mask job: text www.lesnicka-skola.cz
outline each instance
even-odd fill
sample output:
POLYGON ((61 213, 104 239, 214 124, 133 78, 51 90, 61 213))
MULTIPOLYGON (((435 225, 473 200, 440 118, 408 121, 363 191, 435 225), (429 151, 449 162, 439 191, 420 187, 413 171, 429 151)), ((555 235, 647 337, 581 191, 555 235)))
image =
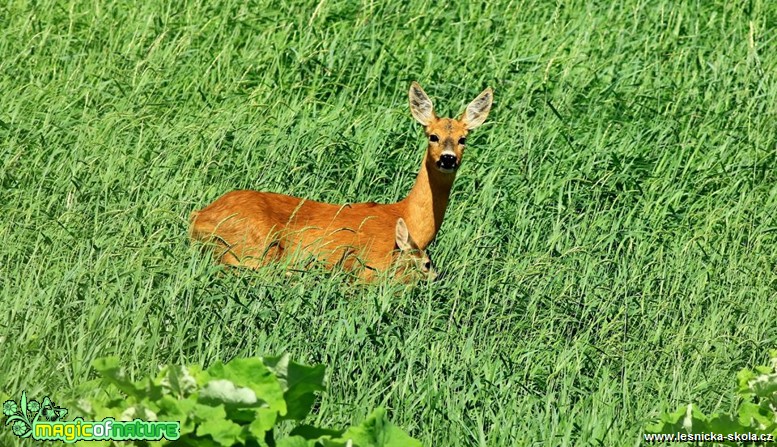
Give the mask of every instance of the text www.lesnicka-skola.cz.
POLYGON ((774 435, 770 434, 746 433, 733 433, 729 434, 709 433, 700 433, 692 434, 679 432, 671 434, 643 434, 644 441, 649 442, 722 442, 728 441, 731 442, 774 442, 774 435))

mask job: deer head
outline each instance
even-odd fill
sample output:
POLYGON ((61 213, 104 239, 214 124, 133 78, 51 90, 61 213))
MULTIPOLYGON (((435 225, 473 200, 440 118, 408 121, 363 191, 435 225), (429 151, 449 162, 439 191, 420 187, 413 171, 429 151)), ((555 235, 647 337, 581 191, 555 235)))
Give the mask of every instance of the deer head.
POLYGON ((409 101, 411 113, 416 120, 424 126, 428 141, 427 155, 429 160, 437 170, 445 174, 454 174, 461 164, 468 132, 483 124, 487 117, 491 108, 493 99, 493 91, 488 87, 470 103, 459 119, 439 118, 435 114, 432 102, 417 82, 412 82, 409 92, 409 101))
POLYGON ((427 279, 434 280, 438 275, 432 262, 426 251, 419 248, 411 236, 404 220, 400 217, 396 222, 395 239, 396 245, 398 249, 394 262, 397 276, 402 277, 408 280, 417 279, 427 279))

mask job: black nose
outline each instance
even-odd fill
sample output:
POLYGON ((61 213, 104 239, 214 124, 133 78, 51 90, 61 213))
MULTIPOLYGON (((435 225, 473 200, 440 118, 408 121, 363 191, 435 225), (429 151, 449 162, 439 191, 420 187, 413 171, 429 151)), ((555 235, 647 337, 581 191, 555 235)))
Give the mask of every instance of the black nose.
POLYGON ((439 162, 439 166, 445 169, 452 169, 456 168, 456 164, 457 160, 455 155, 447 154, 443 154, 440 158, 439 162))

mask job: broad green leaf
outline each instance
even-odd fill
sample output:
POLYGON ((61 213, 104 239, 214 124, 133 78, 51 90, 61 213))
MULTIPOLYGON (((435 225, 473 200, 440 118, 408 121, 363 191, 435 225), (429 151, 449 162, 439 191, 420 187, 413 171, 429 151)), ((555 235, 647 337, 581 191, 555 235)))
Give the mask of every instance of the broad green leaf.
POLYGON ((309 413, 316 398, 315 391, 325 391, 324 381, 325 377, 325 365, 308 366, 289 361, 288 353, 280 357, 271 357, 263 359, 268 368, 278 377, 284 391, 284 396, 287 406, 287 414, 281 419, 303 420, 309 413))
POLYGON ((196 380, 189 372, 188 368, 176 365, 171 365, 164 368, 160 373, 158 379, 155 383, 160 386, 169 390, 174 395, 179 398, 184 398, 197 390, 197 384, 196 380))
POLYGON ((302 436, 304 439, 313 440, 328 438, 338 438, 342 436, 345 430, 333 430, 315 427, 308 425, 299 425, 290 432, 290 436, 302 436))
POLYGON ((245 387, 239 387, 229 380, 223 379, 215 379, 207 383, 200 392, 198 397, 198 401, 211 405, 223 404, 226 406, 252 407, 258 405, 257 397, 252 389, 245 387))
POLYGON ((176 399, 171 396, 164 396, 158 401, 159 409, 159 420, 176 421, 181 423, 180 435, 182 436, 195 431, 195 424, 191 415, 196 403, 192 398, 184 399, 176 399))
POLYGON ((661 433, 665 434, 676 433, 683 429, 683 421, 686 415, 686 407, 682 407, 671 413, 663 413, 660 417, 659 421, 652 425, 646 426, 646 431, 649 433, 661 433))
MULTIPOLYGON (((339 439, 323 439, 317 442, 322 446, 325 447, 362 447, 358 444, 354 443, 353 439, 337 438, 339 439)), ((371 446, 368 443, 367 447, 371 446)))
POLYGON ((190 438, 185 441, 181 442, 180 440, 170 444, 175 446, 182 445, 194 447, 224 447, 224 444, 207 437, 202 437, 198 438, 190 438))
MULTIPOLYGON (((331 440, 337 442, 346 442, 352 439, 354 447, 422 447, 421 442, 412 438, 401 430, 390 423, 386 417, 385 412, 382 408, 378 408, 363 422, 360 425, 347 429, 340 438, 331 440)), ((330 445, 325 440, 324 445, 330 445)))
POLYGON ((739 417, 738 419, 741 424, 746 427, 751 427, 756 429, 762 426, 769 427, 773 422, 774 414, 765 413, 760 406, 751 402, 743 402, 739 408, 739 417))
POLYGON ((742 369, 736 374, 737 382, 738 386, 737 393, 742 396, 747 396, 748 394, 752 394, 752 390, 750 389, 749 382, 755 378, 758 375, 752 371, 748 369, 742 369))
POLYGON ((234 445, 242 430, 241 426, 231 421, 221 418, 223 419, 214 419, 205 421, 197 427, 196 432, 197 436, 211 436, 215 442, 226 447, 230 447, 234 445))
POLYGON ((165 395, 157 402, 159 409, 158 414, 161 420, 177 420, 177 418, 183 418, 187 417, 188 413, 196 403, 190 399, 177 399, 174 397, 169 395, 165 395))
POLYGON ((290 361, 290 356, 286 353, 280 356, 264 357, 260 358, 265 366, 276 375, 283 391, 285 392, 288 388, 288 385, 286 379, 289 361, 290 361))
POLYGON ((200 423, 206 421, 226 419, 226 412, 223 405, 214 406, 204 405, 197 402, 193 407, 190 413, 196 423, 200 423))
POLYGON ((205 369, 204 371, 200 365, 193 364, 187 366, 188 371, 190 375, 194 378, 197 385, 202 386, 206 383, 212 379, 209 374, 205 369))
POLYGON ((157 411, 158 413, 158 407, 155 403, 147 401, 142 403, 131 405, 125 408, 120 415, 119 420, 128 421, 133 420, 137 418, 148 421, 154 421, 158 420, 157 411))
MULTIPOLYGON (((181 441, 169 442, 165 440, 151 443, 155 447, 160 447, 174 444, 201 447, 248 445, 291 447, 343 447, 347 445, 354 447, 412 447, 421 445, 388 421, 383 410, 377 410, 361 424, 345 431, 324 429, 304 425, 294 428, 288 437, 275 443, 272 436, 275 425, 285 413, 288 419, 302 419, 306 417, 316 397, 315 392, 324 391, 325 371, 323 365, 307 366, 292 362, 286 356, 266 358, 267 365, 259 358, 236 359, 226 364, 216 363, 204 372, 197 365, 186 368, 174 366, 164 367, 154 379, 148 377, 136 382, 129 381, 119 367, 118 359, 111 357, 94 360, 93 365, 102 376, 102 380, 93 384, 104 389, 96 398, 81 400, 77 407, 94 419, 101 420, 108 416, 120 421, 122 416, 142 416, 181 422, 181 441)), ((26 406, 26 394, 22 400, 26 406)))
POLYGON ((159 385, 157 385, 151 377, 147 377, 139 381, 133 383, 137 393, 134 397, 138 401, 146 400, 149 401, 154 401, 160 399, 164 394, 164 389, 159 385))
POLYGON ((207 370, 212 379, 225 379, 233 382, 235 386, 247 387, 254 391, 257 398, 267 403, 270 409, 278 411, 281 415, 285 415, 287 410, 281 387, 276 377, 263 363, 260 358, 241 358, 231 360, 228 364, 217 363, 207 370))
POLYGON ((92 367, 99 373, 105 382, 110 383, 126 394, 140 399, 141 395, 133 382, 126 378, 120 366, 118 357, 104 357, 95 359, 92 363, 92 367))
POLYGON ((150 400, 156 400, 162 397, 163 391, 161 387, 155 384, 150 377, 135 383, 128 379, 126 377, 119 365, 119 361, 117 357, 105 357, 96 359, 92 363, 93 368, 99 372, 105 382, 112 384, 127 395, 136 399, 139 401, 144 398, 150 400))
POLYGON ((263 440, 266 432, 271 430, 277 421, 278 415, 277 411, 267 408, 257 408, 255 418, 249 425, 249 431, 256 439, 263 440))
POLYGON ((93 406, 93 412, 95 420, 101 421, 105 418, 110 417, 115 419, 120 420, 123 408, 118 407, 114 407, 102 406, 98 404, 93 406))
POLYGON ((191 412, 192 417, 197 424, 196 436, 210 436, 218 445, 227 446, 232 446, 241 431, 241 427, 233 422, 226 419, 226 412, 222 404, 216 407, 199 404, 194 405, 191 412))
POLYGON ((100 386, 105 382, 99 378, 95 378, 93 379, 87 380, 78 384, 74 388, 74 394, 81 396, 89 396, 97 389, 104 388, 100 386))
POLYGON ((696 405, 689 404, 686 410, 686 414, 683 420, 683 426, 688 433, 701 433, 709 431, 707 424, 707 417, 700 411, 696 405))
POLYGON ((712 432, 727 435, 725 434, 742 433, 748 431, 748 428, 742 425, 737 418, 727 415, 717 415, 709 419, 708 426, 712 432))
POLYGON ((777 391, 777 374, 763 374, 756 377, 749 382, 749 386, 755 395, 762 398, 771 398, 777 391))
POLYGON ((155 441, 145 441, 147 442, 149 447, 164 447, 170 445, 172 441, 167 440, 165 439, 161 439, 163 440, 155 441))
POLYGON ((278 447, 315 447, 315 441, 309 441, 302 437, 298 436, 289 436, 291 437, 284 438, 278 441, 276 445, 278 447))

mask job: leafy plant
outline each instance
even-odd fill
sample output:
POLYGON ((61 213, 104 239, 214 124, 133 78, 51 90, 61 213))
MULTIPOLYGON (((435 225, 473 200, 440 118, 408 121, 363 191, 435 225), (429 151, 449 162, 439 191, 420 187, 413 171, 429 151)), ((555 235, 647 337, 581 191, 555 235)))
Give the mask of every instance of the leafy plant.
MULTIPOLYGON (((777 350, 770 352, 770 366, 757 366, 754 370, 744 369, 737 374, 738 387, 737 394, 741 399, 735 414, 721 414, 717 413, 706 415, 693 404, 689 404, 678 409, 674 412, 662 414, 659 421, 645 428, 648 433, 661 434, 676 434, 681 433, 696 434, 713 433, 723 435, 722 443, 732 445, 742 445, 735 435, 741 434, 772 435, 771 440, 777 439, 777 350)), ((761 445, 767 443, 760 440, 753 443, 761 445)))
POLYGON ((127 378, 115 357, 101 358, 94 361, 92 366, 99 372, 105 393, 95 398, 80 400, 75 408, 86 417, 97 420, 111 417, 117 420, 130 420, 137 418, 153 421, 180 421, 180 439, 149 442, 150 445, 219 446, 306 447, 406 447, 421 446, 419 442, 391 424, 382 409, 377 409, 360 425, 341 430, 325 429, 299 423, 309 414, 316 398, 315 393, 324 390, 324 365, 308 366, 290 361, 287 354, 280 357, 238 358, 226 363, 219 362, 204 370, 197 366, 165 366, 157 376, 134 381, 127 378), (298 423, 286 437, 276 439, 276 427, 282 421, 294 421, 298 423))

